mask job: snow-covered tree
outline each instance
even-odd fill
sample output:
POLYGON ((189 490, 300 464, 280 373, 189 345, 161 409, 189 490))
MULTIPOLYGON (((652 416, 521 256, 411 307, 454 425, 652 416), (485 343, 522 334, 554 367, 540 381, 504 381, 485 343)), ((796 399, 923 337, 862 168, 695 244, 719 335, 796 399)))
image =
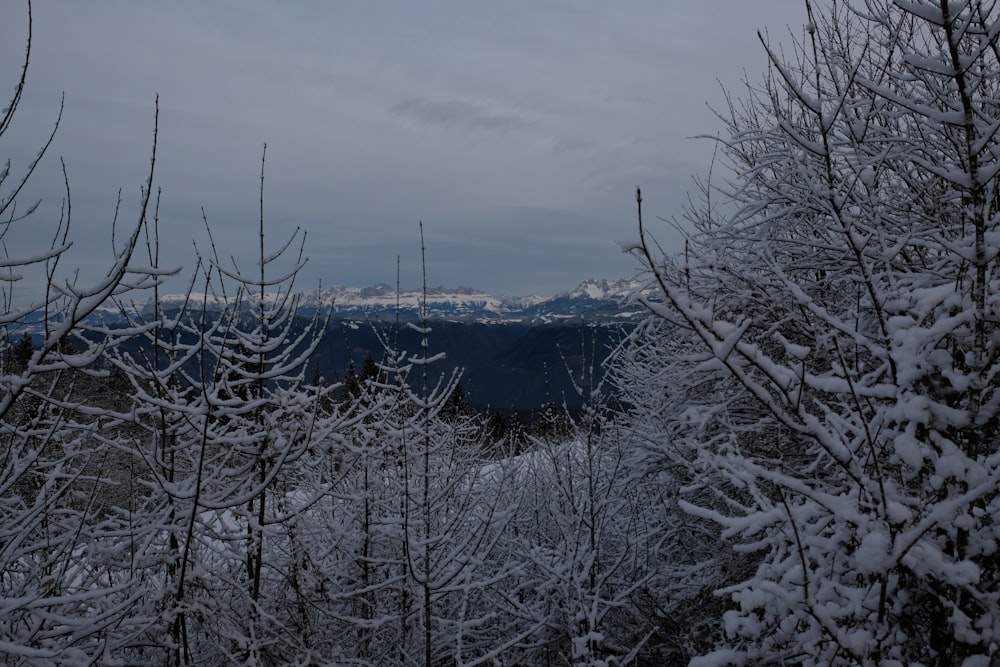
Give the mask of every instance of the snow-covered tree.
MULTIPOLYGON (((177 302, 162 299, 156 289, 149 305, 122 304, 122 311, 142 333, 135 345, 117 352, 112 361, 131 383, 133 404, 118 417, 134 424, 135 437, 120 448, 137 459, 138 476, 147 490, 134 514, 138 518, 135 532, 149 542, 142 570, 150 584, 159 588, 157 618, 144 641, 157 648, 138 649, 135 658, 185 664, 229 660, 264 662, 282 656, 311 655, 301 622, 292 538, 300 515, 328 493, 335 480, 329 461, 336 455, 333 439, 343 420, 341 412, 319 412, 336 387, 317 387, 305 382, 307 364, 326 327, 321 310, 307 321, 297 316, 302 293, 294 291, 294 279, 302 265, 302 234, 297 230, 272 253, 266 247, 262 195, 258 252, 253 273, 224 265, 215 253, 200 260, 189 291, 177 302), (297 238, 301 244, 289 267, 285 255, 297 238), (276 279, 269 275, 285 260, 276 279)), ((156 270, 158 236, 155 220, 149 231, 150 262, 156 270)))
POLYGON ((704 488, 696 478, 683 492, 721 494, 717 501, 681 500, 687 512, 718 522, 725 536, 761 557, 755 575, 725 590, 738 607, 723 616, 728 641, 696 664, 880 664, 987 665, 1000 649, 1000 562, 997 558, 1000 469, 996 430, 1000 403, 997 380, 1000 141, 1000 13, 994 1, 872 0, 807 7, 804 29, 785 55, 762 39, 773 66, 762 84, 748 83, 742 100, 733 98, 722 116, 729 136, 721 143, 734 175, 729 185, 708 184, 705 206, 691 214, 697 229, 687 263, 659 258, 640 220, 640 241, 634 248, 653 278, 659 298, 639 297, 656 317, 685 328, 699 344, 689 388, 699 381, 721 388, 717 406, 669 437, 688 444, 696 466, 716 488, 704 488))
MULTIPOLYGON (((101 360, 103 351, 135 332, 103 330, 89 318, 106 299, 150 282, 151 273, 129 267, 149 206, 156 155, 156 134, 153 130, 153 161, 138 204, 138 222, 113 246, 104 275, 81 277, 64 266, 71 245, 70 178, 64 168, 65 199, 54 209, 39 202, 23 202, 23 191, 52 144, 59 120, 33 160, 20 167, 8 160, 0 170, 0 324, 0 520, 0 653, 5 664, 90 664, 121 647, 122 638, 145 624, 141 601, 132 595, 128 573, 131 545, 118 539, 127 528, 127 520, 108 499, 118 495, 117 483, 107 471, 113 467, 113 450, 108 443, 122 426, 103 414, 113 377, 101 360), (17 227, 31 226, 38 247, 10 242, 17 227)), ((29 2, 27 52, 14 93, 0 116, 0 146, 7 137, 26 84, 31 52, 31 7, 29 2)))
MULTIPOLYGON (((575 369, 567 365, 575 394, 570 399, 583 405, 577 410, 547 406, 545 418, 549 424, 527 438, 527 448, 512 446, 514 454, 500 462, 511 481, 508 504, 514 509, 499 553, 507 560, 518 564, 518 575, 492 595, 493 605, 513 636, 519 632, 523 638, 503 655, 511 664, 561 664, 586 666, 638 664, 667 664, 678 656, 664 632, 676 590, 666 590, 664 580, 673 581, 685 564, 666 551, 664 534, 684 530, 669 512, 671 489, 662 483, 662 472, 638 465, 642 455, 642 432, 621 406, 607 404, 608 387, 596 379, 592 366, 575 369)), ((607 352, 589 347, 584 334, 580 359, 595 359, 607 352)))
POLYGON ((502 605, 513 616, 522 615, 539 625, 521 656, 528 663, 556 662, 582 666, 631 663, 655 631, 655 620, 635 603, 652 578, 659 512, 657 490, 633 476, 627 463, 630 443, 606 423, 608 430, 597 434, 590 414, 580 418, 564 439, 543 441, 536 438, 532 449, 518 456, 510 467, 519 492, 518 512, 513 521, 511 538, 524 565, 515 594, 501 599, 502 605))
POLYGON ((651 573, 644 587, 634 596, 635 604, 656 627, 646 652, 657 657, 662 664, 686 665, 689 659, 713 648, 722 637, 719 617, 731 604, 715 592, 750 575, 755 559, 753 554, 737 554, 728 549, 716 523, 682 511, 680 503, 684 501, 717 508, 725 507, 725 479, 698 456, 704 444, 739 430, 737 417, 746 398, 738 388, 718 375, 700 372, 699 342, 677 325, 654 316, 640 325, 608 361, 608 380, 615 385, 619 406, 613 425, 627 442, 622 464, 629 469, 630 484, 640 483, 645 502, 635 504, 634 521, 644 520, 655 537, 647 538, 651 546, 643 551, 644 566, 651 573))

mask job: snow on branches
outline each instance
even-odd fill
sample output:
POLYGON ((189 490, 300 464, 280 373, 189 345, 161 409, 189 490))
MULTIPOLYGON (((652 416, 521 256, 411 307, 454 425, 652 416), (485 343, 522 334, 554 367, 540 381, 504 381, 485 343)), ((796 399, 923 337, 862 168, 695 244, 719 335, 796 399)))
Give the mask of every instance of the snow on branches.
POLYGON ((716 424, 711 428, 678 416, 670 447, 685 447, 701 477, 687 491, 717 485, 684 505, 690 512, 718 521, 727 537, 761 554, 755 574, 725 590, 737 606, 724 616, 729 643, 697 664, 788 662, 807 665, 888 664, 983 665, 1000 650, 1000 561, 996 556, 1000 527, 1000 451, 996 434, 1000 405, 997 376, 998 308, 1000 121, 1000 19, 992 2, 872 1, 807 7, 809 28, 786 56, 764 41, 773 69, 720 115, 729 133, 722 146, 735 176, 730 186, 707 185, 706 194, 725 198, 734 214, 720 218, 710 206, 689 212, 697 231, 684 267, 655 255, 640 218, 641 249, 635 251, 661 294, 650 312, 680 324, 701 358, 676 391, 715 387, 700 399, 716 424))

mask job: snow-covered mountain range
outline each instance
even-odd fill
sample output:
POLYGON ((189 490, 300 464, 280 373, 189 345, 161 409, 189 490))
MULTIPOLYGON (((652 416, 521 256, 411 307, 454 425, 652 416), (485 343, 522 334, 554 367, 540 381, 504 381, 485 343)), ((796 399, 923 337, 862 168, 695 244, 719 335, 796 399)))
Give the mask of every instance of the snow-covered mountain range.
MULTIPOLYGON (((334 319, 347 320, 384 320, 395 318, 397 310, 402 321, 419 320, 421 305, 425 308, 425 319, 485 323, 518 323, 536 325, 572 320, 583 320, 598 323, 631 322, 642 315, 641 307, 630 303, 629 297, 642 288, 643 283, 635 279, 623 279, 615 281, 590 279, 585 281, 574 289, 551 297, 498 297, 482 291, 466 287, 449 288, 439 287, 420 289, 397 290, 394 286, 383 284, 363 288, 336 286, 302 293, 299 310, 312 313, 318 308, 330 308, 334 319)), ((168 311, 182 307, 183 303, 199 297, 160 296, 160 307, 168 311)), ((220 309, 227 304, 226 300, 213 296, 208 299, 209 310, 220 309)), ((151 302, 137 307, 145 312, 152 308, 151 302)), ((254 302, 252 296, 245 306, 252 307, 254 302)))

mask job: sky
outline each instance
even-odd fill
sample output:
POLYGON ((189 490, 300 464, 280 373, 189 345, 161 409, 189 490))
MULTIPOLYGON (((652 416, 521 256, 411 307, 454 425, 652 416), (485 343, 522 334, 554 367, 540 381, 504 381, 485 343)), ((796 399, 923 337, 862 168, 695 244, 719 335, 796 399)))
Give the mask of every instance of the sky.
MULTIPOLYGON (((137 220, 140 191, 149 172, 155 99, 160 96, 156 172, 163 263, 190 276, 198 253, 211 254, 203 210, 220 256, 252 269, 258 240, 261 159, 266 142, 264 213, 268 251, 278 248, 297 227, 306 230, 306 257, 296 286, 395 284, 398 269, 403 288, 421 284, 420 221, 425 230, 427 284, 478 288, 496 295, 552 295, 590 279, 634 276, 639 264, 618 246, 636 237, 634 188, 642 187, 645 219, 679 219, 697 175, 707 172, 713 151, 711 136, 723 128, 709 107, 721 107, 724 88, 737 91, 743 76, 757 82, 767 67, 758 29, 777 42, 802 29, 806 17, 802 0, 620 0, 418 0, 91 0, 34 0, 32 53, 27 88, 10 131, 0 139, 0 157, 23 169, 48 137, 64 95, 65 107, 54 143, 21 200, 43 199, 38 212, 3 239, 12 256, 50 238, 66 195, 59 159, 64 159, 71 192, 73 247, 58 270, 97 280, 112 257, 112 226, 119 190, 122 196, 114 242, 137 220)), ((0 6, 0 92, 9 95, 16 83, 27 34, 27 3, 10 0, 0 6)), ((651 228, 667 251, 675 250, 680 236, 661 223, 651 228)))

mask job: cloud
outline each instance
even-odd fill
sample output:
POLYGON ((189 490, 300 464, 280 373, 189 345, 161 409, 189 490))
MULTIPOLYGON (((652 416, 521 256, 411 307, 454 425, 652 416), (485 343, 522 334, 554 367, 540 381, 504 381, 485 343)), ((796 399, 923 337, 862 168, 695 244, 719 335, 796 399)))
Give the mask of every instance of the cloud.
POLYGON ((429 125, 435 125, 450 129, 483 130, 504 130, 526 126, 527 123, 517 115, 498 112, 484 105, 455 100, 447 101, 439 101, 417 98, 409 98, 392 106, 389 112, 429 125))

